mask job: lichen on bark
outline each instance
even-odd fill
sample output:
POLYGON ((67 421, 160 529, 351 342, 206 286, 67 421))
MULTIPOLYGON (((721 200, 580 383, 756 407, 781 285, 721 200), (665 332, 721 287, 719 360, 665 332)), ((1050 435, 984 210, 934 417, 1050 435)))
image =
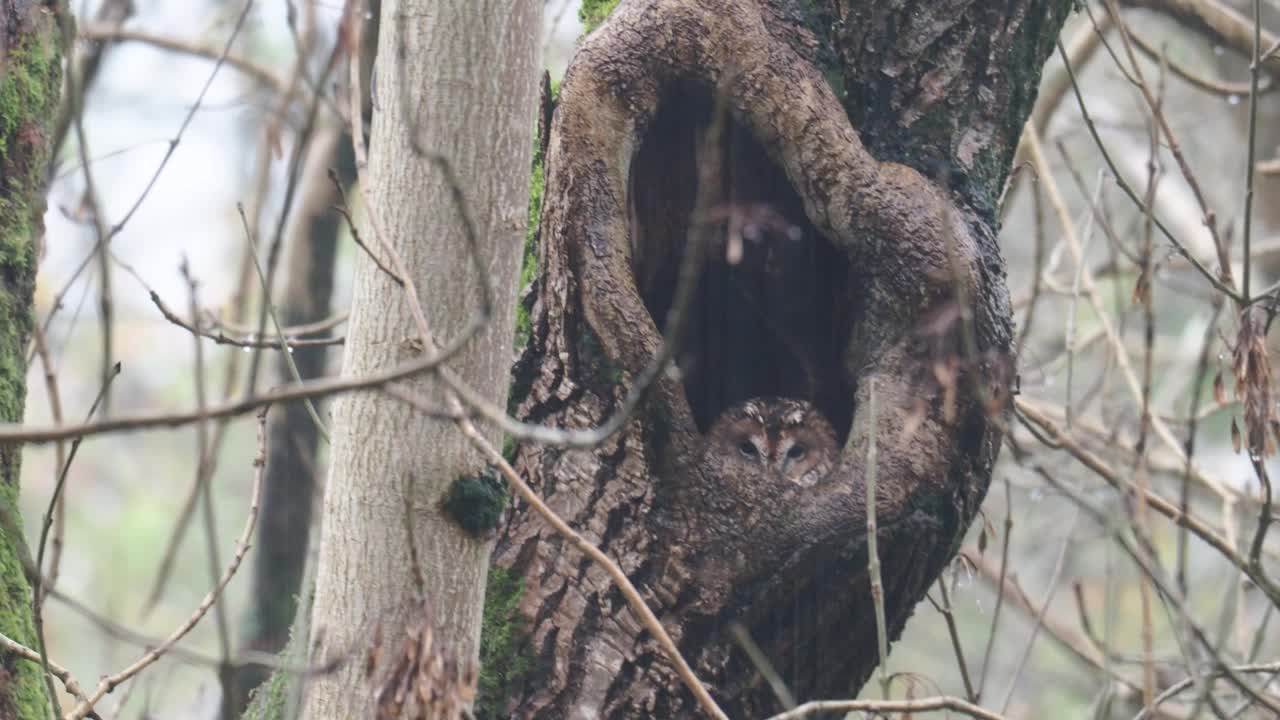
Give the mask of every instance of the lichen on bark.
POLYGON ((1044 62, 1053 49, 1058 32, 1074 5, 1073 0, 1029 0, 1010 6, 978 0, 896 0, 881 3, 847 2, 835 18, 832 36, 844 67, 850 68, 845 108, 871 152, 881 159, 904 163, 934 178, 947 172, 947 182, 955 184, 964 202, 980 212, 991 214, 1006 178, 1022 126, 1035 99, 1044 62), (893 67, 889 74, 867 70, 893 67))

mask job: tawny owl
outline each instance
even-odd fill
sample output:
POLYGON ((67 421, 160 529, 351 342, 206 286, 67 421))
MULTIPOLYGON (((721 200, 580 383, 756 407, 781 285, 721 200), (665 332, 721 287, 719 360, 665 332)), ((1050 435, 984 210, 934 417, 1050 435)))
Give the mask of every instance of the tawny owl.
POLYGON ((834 430, 826 418, 809 402, 787 398, 761 397, 747 400, 724 411, 714 422, 708 432, 703 455, 703 467, 726 480, 766 477, 806 487, 813 486, 833 469, 838 453, 834 430))

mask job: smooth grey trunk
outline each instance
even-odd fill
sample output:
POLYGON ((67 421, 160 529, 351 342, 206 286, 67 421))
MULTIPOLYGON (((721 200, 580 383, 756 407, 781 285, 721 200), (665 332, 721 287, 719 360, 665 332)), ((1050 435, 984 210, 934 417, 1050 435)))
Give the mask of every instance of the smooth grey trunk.
MULTIPOLYGON (((512 354, 516 289, 525 226, 542 3, 537 0, 403 0, 382 3, 366 197, 385 237, 401 253, 417 285, 433 333, 442 342, 456 335, 478 309, 481 281, 492 288, 493 316, 481 332, 451 364, 459 376, 499 405, 505 405, 512 354), (414 136, 424 150, 444 154, 455 169, 477 232, 485 278, 472 273, 460 212, 440 169, 412 149, 414 136)), ((333 403, 331 471, 326 491, 311 636, 312 662, 344 655, 349 659, 332 673, 315 676, 308 689, 301 716, 314 719, 369 717, 372 688, 364 673, 364 654, 376 629, 390 646, 398 645, 406 622, 420 620, 409 549, 405 508, 411 508, 413 534, 424 579, 434 637, 464 661, 477 659, 490 540, 472 537, 441 511, 441 500, 455 479, 481 472, 484 463, 451 423, 425 419, 383 394, 369 392, 350 395, 333 403)), ((348 375, 368 374, 422 352, 404 291, 363 254, 357 260, 343 372, 348 375)), ((415 391, 431 392, 433 381, 423 376, 406 384, 415 391)), ((360 229, 369 246, 378 247, 373 227, 366 221, 360 229)))

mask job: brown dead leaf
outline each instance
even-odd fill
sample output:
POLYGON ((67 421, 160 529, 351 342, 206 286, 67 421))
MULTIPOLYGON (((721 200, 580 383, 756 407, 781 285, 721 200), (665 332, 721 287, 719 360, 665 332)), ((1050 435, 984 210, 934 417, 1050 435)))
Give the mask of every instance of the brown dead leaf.
POLYGON ((1266 345, 1264 313, 1255 306, 1251 306, 1242 313, 1240 326, 1233 354, 1233 368, 1235 376, 1235 392, 1243 407, 1243 419, 1246 437, 1246 445, 1251 455, 1265 457, 1274 453, 1275 446, 1270 436, 1270 423, 1277 416, 1272 394, 1272 375, 1266 345))

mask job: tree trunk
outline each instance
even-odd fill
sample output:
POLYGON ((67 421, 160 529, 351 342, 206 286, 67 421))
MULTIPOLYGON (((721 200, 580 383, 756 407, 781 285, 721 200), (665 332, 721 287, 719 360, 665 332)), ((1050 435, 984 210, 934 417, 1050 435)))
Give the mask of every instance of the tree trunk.
MULTIPOLYGON (((488 323, 451 364, 459 376, 497 404, 505 404, 512 351, 516 288, 524 230, 542 2, 538 1, 383 0, 375 78, 367 196, 385 240, 397 247, 422 294, 422 304, 434 335, 442 342, 456 336, 480 308, 480 282, 490 285, 493 311, 488 323), (484 277, 476 277, 458 205, 440 168, 416 148, 444 154, 452 164, 474 225, 484 277)), ((491 539, 475 536, 442 510, 442 501, 456 480, 480 475, 484 463, 452 424, 423 418, 403 404, 377 393, 356 393, 333 402, 332 470, 327 485, 312 627, 313 659, 347 657, 338 670, 312 679, 302 714, 306 719, 371 717, 369 703, 378 681, 366 679, 363 654, 371 639, 386 638, 384 655, 399 651, 407 624, 429 623, 436 643, 465 664, 476 660, 491 539), (411 512, 412 530, 427 597, 425 607, 415 585, 405 512, 411 512)), ((365 255, 358 257, 343 373, 362 376, 422 351, 403 290, 365 255)), ((385 260, 373 228, 365 222, 361 236, 385 260)), ((430 396, 434 386, 427 377, 407 384, 430 396)))
MULTIPOLYGON (((567 428, 596 426, 610 416, 663 343, 656 320, 671 310, 686 236, 701 267, 678 357, 680 373, 661 373, 641 409, 622 431, 588 453, 526 444, 517 453, 518 468, 566 520, 619 563, 730 717, 766 717, 782 706, 727 630, 741 622, 799 700, 856 694, 879 660, 866 550, 868 452, 875 437, 880 556, 891 641, 955 551, 985 494, 997 451, 1012 369, 1010 312, 994 210, 1046 58, 1071 5, 1070 0, 920 2, 913 0, 623 0, 607 21, 582 42, 561 86, 548 146, 538 277, 530 297, 532 338, 515 369, 515 398, 522 419, 567 428), (742 400, 764 395, 809 401, 835 427, 839 455, 832 472, 811 487, 734 472, 706 431, 742 400), (723 134, 707 135, 721 101, 731 117, 723 134), (714 168, 699 166, 709 147, 722 155, 714 168), (706 192, 719 198, 695 214, 695 198, 706 192)), ((518 505, 500 536, 494 560, 525 579, 519 608, 529 627, 534 669, 502 715, 547 718, 688 717, 697 713, 693 699, 605 574, 523 506, 518 505)))
MULTIPOLYGON (((0 0, 0 422, 21 423, 24 414, 26 365, 25 356, 32 328, 37 246, 42 233, 45 205, 44 180, 49 154, 49 137, 60 97, 62 42, 55 15, 39 4, 17 0, 0 0)), ((0 444, 0 632, 32 649, 37 647, 32 614, 31 595, 22 560, 26 547, 18 506, 21 446, 0 444)), ((47 717, 49 706, 39 667, 0 650, 0 717, 33 720, 47 717)))
MULTIPOLYGON (((314 492, 317 481, 319 432, 303 402, 293 402, 271 409, 267 444, 269 451, 262 501, 261 524, 256 545, 250 598, 251 606, 243 640, 245 648, 275 654, 285 647, 294 618, 307 556, 314 492)), ((352 185, 356 176, 350 135, 335 128, 321 129, 311 143, 304 173, 303 199, 291 229, 287 251, 283 296, 276 309, 284 326, 297 326, 322 320, 330 316, 337 243, 341 228, 341 217, 332 208, 341 201, 327 171, 334 169, 344 186, 352 185)), ((270 674, 262 665, 241 665, 234 687, 238 697, 230 699, 233 718, 243 713, 250 693, 270 674)), ((301 379, 314 379, 325 375, 327 346, 305 346, 294 349, 293 358, 301 379)), ((289 382, 292 374, 283 355, 278 356, 277 375, 282 382, 289 382)), ((328 330, 299 337, 306 339, 329 337, 328 330)))

